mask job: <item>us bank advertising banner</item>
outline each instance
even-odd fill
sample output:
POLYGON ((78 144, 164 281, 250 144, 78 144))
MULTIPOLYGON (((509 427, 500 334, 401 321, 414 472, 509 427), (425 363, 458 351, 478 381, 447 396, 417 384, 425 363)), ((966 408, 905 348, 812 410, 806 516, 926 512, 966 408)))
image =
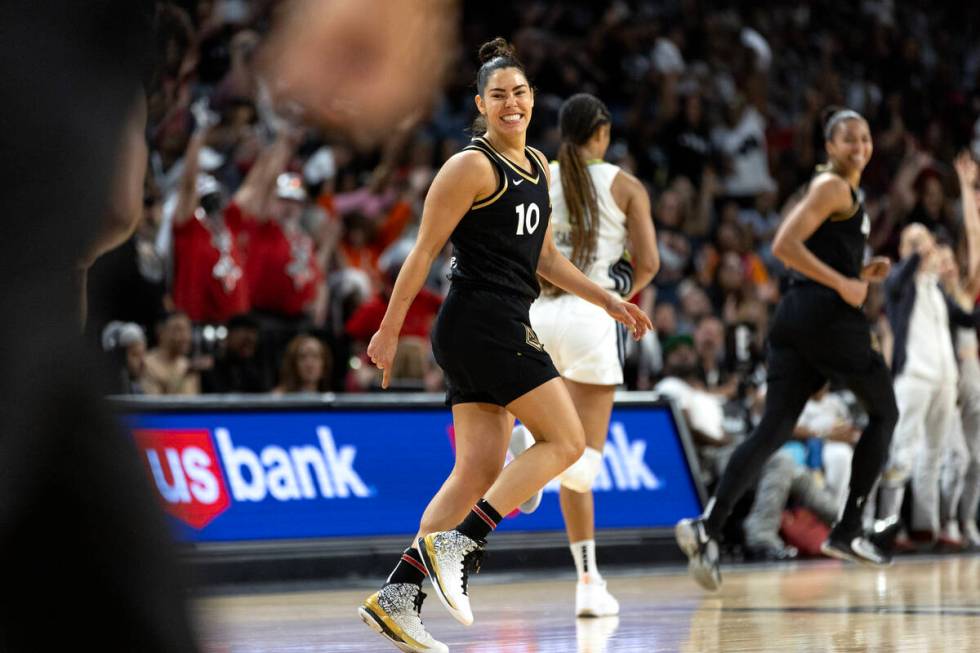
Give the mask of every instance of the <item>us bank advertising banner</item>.
MULTIPOLYGON (((453 465, 453 433, 451 415, 447 408, 319 408, 311 409, 167 411, 135 410, 125 415, 146 470, 182 541, 203 542, 413 534, 426 504, 447 477, 453 465)), ((671 411, 666 404, 618 406, 613 413, 603 467, 595 485, 597 528, 638 528, 671 527, 678 519, 700 512, 700 500, 671 411)), ((510 515, 499 528, 503 531, 563 530, 556 481, 546 488, 543 505, 532 515, 510 515)))

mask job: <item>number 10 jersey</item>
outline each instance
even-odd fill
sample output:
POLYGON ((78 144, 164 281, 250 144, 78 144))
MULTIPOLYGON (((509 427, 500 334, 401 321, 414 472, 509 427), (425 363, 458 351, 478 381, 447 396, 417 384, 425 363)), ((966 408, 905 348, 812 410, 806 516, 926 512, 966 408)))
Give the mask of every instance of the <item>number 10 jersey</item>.
POLYGON ((475 137, 464 150, 475 150, 484 154, 493 164, 497 174, 497 187, 492 194, 474 203, 456 227, 450 238, 454 248, 450 277, 454 285, 480 287, 519 295, 532 302, 540 293, 536 272, 551 212, 548 180, 539 158, 529 148, 525 148, 526 157, 531 164, 531 170, 524 169, 498 152, 484 137, 475 137))

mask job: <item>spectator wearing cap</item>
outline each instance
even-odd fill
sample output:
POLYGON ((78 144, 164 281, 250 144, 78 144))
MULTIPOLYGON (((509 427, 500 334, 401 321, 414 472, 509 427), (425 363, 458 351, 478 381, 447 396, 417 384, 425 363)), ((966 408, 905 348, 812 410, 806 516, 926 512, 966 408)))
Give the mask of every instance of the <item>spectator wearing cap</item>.
POLYGON ((144 394, 141 379, 145 373, 146 338, 142 328, 137 323, 114 321, 107 324, 102 333, 102 344, 104 351, 111 355, 116 368, 118 383, 113 390, 121 394, 144 394))
POLYGON ((269 390, 270 384, 256 355, 259 338, 259 323, 250 315, 238 315, 231 318, 227 325, 228 333, 222 350, 216 357, 213 367, 202 375, 202 392, 207 393, 263 393, 269 390))
MULTIPOLYGON (((257 223, 250 241, 246 268, 252 307, 257 310, 290 320, 303 320, 313 313, 319 294, 325 293, 324 276, 314 239, 303 227, 301 220, 307 201, 307 195, 301 175, 291 172, 283 172, 276 177, 272 200, 268 211, 256 214, 257 223)), ((327 299, 322 294, 321 303, 327 299)))
POLYGON ((240 239, 243 229, 242 209, 234 199, 226 204, 222 187, 213 176, 198 173, 198 159, 214 119, 207 114, 199 120, 199 127, 191 138, 175 207, 173 228, 174 265, 173 298, 175 305, 195 322, 224 323, 233 315, 245 312, 249 309, 249 297, 244 271, 244 259, 240 239))

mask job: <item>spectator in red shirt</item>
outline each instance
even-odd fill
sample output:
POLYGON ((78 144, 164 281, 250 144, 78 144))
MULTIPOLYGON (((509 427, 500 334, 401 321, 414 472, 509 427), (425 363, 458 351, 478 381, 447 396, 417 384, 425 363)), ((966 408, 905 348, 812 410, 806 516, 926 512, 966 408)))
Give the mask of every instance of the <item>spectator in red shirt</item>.
POLYGON ((205 122, 192 136, 185 158, 185 166, 178 193, 174 216, 174 268, 173 297, 175 305, 195 322, 225 323, 231 316, 249 311, 249 301, 241 243, 244 219, 240 207, 233 199, 226 207, 220 184, 210 175, 198 174, 198 157, 206 139, 210 125, 205 122))
MULTIPOLYGON (((366 343, 379 328, 387 307, 400 264, 391 266, 386 272, 382 291, 359 306, 345 325, 346 332, 354 340, 366 343)), ((400 335, 401 337, 412 336, 428 340, 432 323, 441 305, 442 298, 423 286, 409 308, 400 335)))
POLYGON ((245 274, 252 308, 268 316, 292 322, 304 322, 308 316, 322 315, 326 302, 326 288, 324 282, 324 262, 320 250, 325 247, 332 250, 332 245, 324 235, 327 229, 321 228, 319 244, 305 228, 302 220, 307 204, 307 195, 301 175, 291 172, 282 172, 291 159, 302 134, 299 130, 287 127, 282 130, 274 143, 261 152, 235 196, 235 201, 241 208, 244 220, 243 228, 247 234, 245 274))
POLYGON ((307 197, 300 175, 290 172, 279 174, 275 187, 275 194, 269 212, 257 215, 258 222, 253 231, 246 268, 253 308, 288 318, 297 318, 311 312, 319 292, 322 292, 324 275, 318 259, 314 239, 308 234, 300 223, 307 197))

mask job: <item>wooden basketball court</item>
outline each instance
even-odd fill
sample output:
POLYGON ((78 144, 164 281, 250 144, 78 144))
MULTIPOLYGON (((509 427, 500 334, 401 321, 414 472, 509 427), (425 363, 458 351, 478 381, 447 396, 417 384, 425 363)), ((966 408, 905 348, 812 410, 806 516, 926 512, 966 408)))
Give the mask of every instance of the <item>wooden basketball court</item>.
MULTIPOLYGON (((704 593, 680 568, 625 573, 608 570, 609 587, 623 607, 619 618, 575 620, 573 573, 526 576, 484 574, 470 581, 476 623, 467 629, 452 619, 429 590, 422 617, 430 631, 457 653, 575 652, 608 653, 671 651, 695 652, 790 651, 850 652, 932 651, 973 652, 980 644, 980 554, 935 558, 904 558, 883 572, 828 560, 776 566, 723 567, 725 585, 719 594, 704 593)), ((362 623, 355 613, 360 601, 377 588, 374 583, 341 589, 246 593, 202 598, 195 604, 203 648, 207 653, 388 652, 397 650, 362 623)))

